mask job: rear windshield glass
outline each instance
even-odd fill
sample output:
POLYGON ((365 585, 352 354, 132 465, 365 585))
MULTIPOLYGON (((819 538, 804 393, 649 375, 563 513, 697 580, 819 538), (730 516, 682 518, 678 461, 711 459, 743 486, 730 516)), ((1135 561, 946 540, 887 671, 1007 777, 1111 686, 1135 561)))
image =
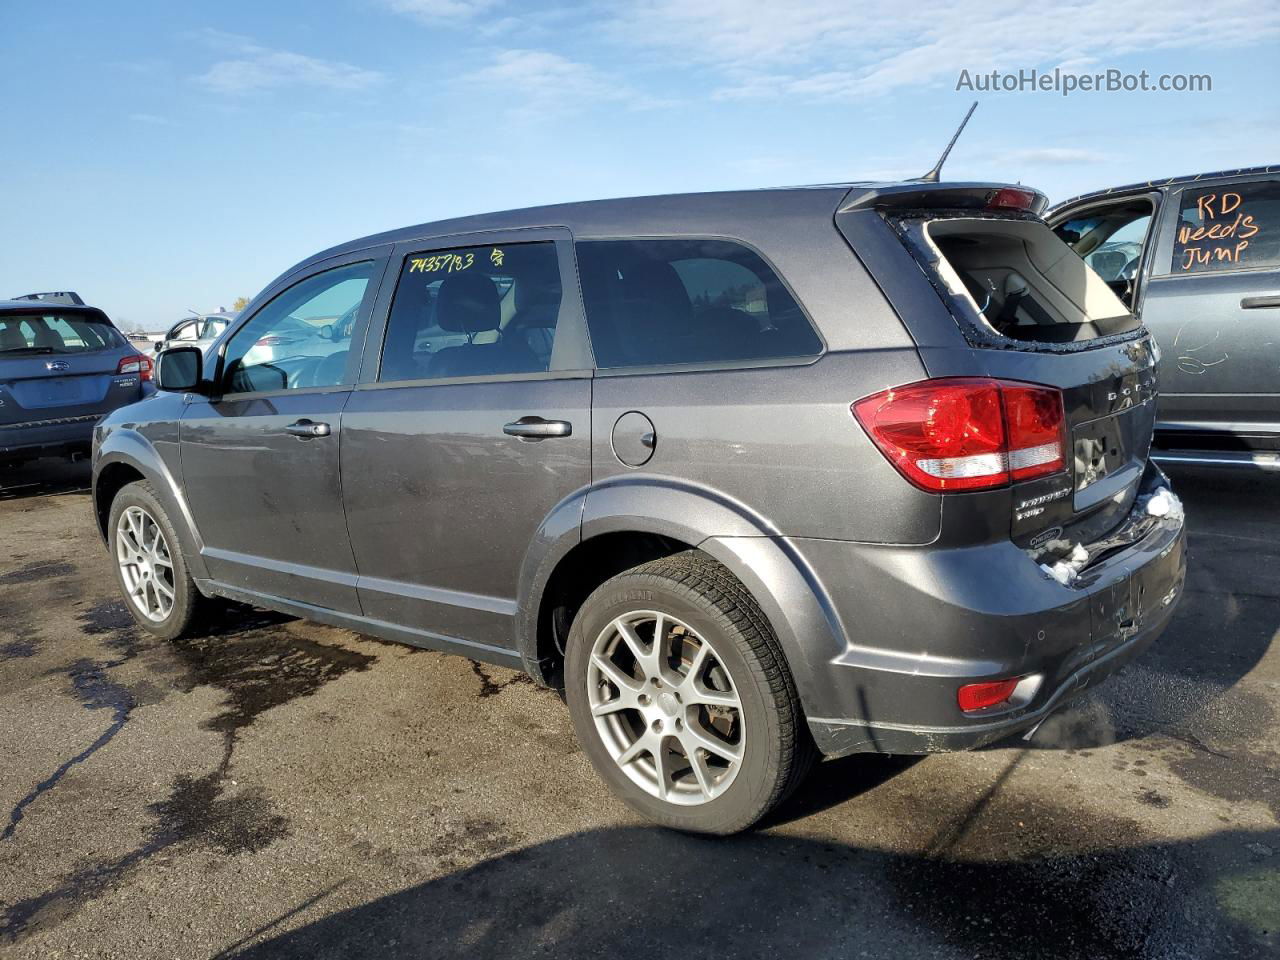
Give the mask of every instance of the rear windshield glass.
POLYGON ((89 352, 123 346, 123 339, 113 326, 99 318, 89 315, 48 313, 37 315, 14 315, 0 316, 0 354, 60 354, 89 352))
POLYGON ((582 241, 576 245, 587 321, 597 365, 603 368, 804 358, 819 355, 823 346, 801 309, 777 275, 755 251, 735 242, 705 239, 648 239, 616 241, 582 241))
POLYGON ((1139 324, 1108 284, 1045 225, 1037 220, 961 217, 923 221, 914 229, 934 279, 958 316, 970 320, 979 341, 992 338, 1033 343, 1081 343, 1138 330, 1139 324))

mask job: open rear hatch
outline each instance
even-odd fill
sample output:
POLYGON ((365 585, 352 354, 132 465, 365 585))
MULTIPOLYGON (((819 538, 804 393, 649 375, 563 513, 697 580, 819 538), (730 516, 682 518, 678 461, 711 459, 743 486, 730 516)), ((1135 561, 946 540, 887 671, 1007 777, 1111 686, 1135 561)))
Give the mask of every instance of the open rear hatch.
MULTIPOLYGON (((1072 544, 1095 544, 1118 532, 1142 490, 1155 418, 1157 352, 1145 330, 1099 276, 1057 237, 1034 212, 1043 206, 1043 196, 1023 188, 992 185, 984 192, 969 185, 953 192, 936 185, 894 195, 889 203, 872 203, 928 277, 967 341, 969 360, 964 364, 997 381, 1038 384, 1059 389, 1062 401, 1063 468, 1047 476, 1012 484, 1011 536, 1021 547, 1069 550, 1072 544)), ((932 377, 949 375, 936 370, 928 351, 921 350, 932 377)))

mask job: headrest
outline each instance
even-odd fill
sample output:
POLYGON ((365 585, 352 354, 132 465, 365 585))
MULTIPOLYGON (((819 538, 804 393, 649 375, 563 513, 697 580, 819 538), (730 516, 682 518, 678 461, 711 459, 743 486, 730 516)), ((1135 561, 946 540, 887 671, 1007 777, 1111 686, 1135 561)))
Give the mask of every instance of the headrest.
POLYGON ((629 265, 625 270, 622 282, 624 300, 633 302, 639 301, 655 311, 650 323, 676 334, 687 334, 692 317, 692 305, 685 287, 674 267, 665 261, 652 261, 642 260, 629 265))
POLYGON ((558 277, 530 276, 517 278, 514 290, 514 303, 517 311, 526 310, 536 306, 561 305, 562 287, 558 277))
POLYGON ((0 331, 0 348, 10 349, 21 348, 27 346, 27 341, 16 323, 4 324, 0 331))
POLYGON ((65 343, 64 339, 58 331, 45 327, 36 332, 34 346, 42 348, 50 348, 60 350, 65 347, 65 343))
POLYGON ((498 329, 501 321, 500 300, 496 286, 490 278, 480 273, 463 273, 448 277, 441 283, 436 304, 436 322, 444 330, 471 334, 498 329))

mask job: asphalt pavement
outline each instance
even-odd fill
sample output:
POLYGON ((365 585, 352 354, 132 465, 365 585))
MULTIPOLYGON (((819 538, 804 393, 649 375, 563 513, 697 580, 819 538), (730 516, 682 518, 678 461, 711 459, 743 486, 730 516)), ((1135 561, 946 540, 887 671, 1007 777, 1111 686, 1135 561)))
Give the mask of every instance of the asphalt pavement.
POLYGON ((1034 737, 971 753, 917 758, 854 757, 821 765, 793 799, 757 831, 727 840, 685 836, 650 827, 608 794, 576 747, 563 701, 518 674, 258 611, 231 612, 207 636, 162 644, 133 629, 91 519, 86 465, 48 462, 0 477, 0 956, 6 958, 553 957, 1022 958, 1272 958, 1280 956, 1280 643, 1280 478, 1175 474, 1190 520, 1189 586, 1165 638, 1117 677, 1045 723, 1034 737))

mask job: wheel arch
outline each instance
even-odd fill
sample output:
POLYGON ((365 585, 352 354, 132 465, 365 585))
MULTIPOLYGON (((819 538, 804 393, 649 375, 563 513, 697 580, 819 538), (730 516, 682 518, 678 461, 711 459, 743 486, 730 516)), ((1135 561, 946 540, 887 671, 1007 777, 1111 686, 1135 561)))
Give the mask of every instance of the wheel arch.
POLYGON ((107 525, 113 499, 126 484, 140 480, 148 482, 155 495, 160 501, 179 536, 181 549, 192 577, 198 579, 207 576, 201 552, 202 544, 179 484, 164 459, 148 441, 135 431, 118 429, 111 432, 97 452, 94 460, 92 494, 94 514, 99 532, 105 542, 108 534, 107 525))
POLYGON ((712 490, 666 479, 631 475, 584 490, 576 506, 582 523, 571 528, 562 523, 559 537, 540 536, 526 558, 521 574, 515 642, 527 670, 540 682, 560 686, 564 643, 573 616, 591 591, 613 576, 638 564, 689 549, 699 549, 721 564, 746 587, 766 615, 791 670, 803 705, 820 701, 826 664, 845 648, 844 631, 824 588, 794 549, 764 518, 712 490))

